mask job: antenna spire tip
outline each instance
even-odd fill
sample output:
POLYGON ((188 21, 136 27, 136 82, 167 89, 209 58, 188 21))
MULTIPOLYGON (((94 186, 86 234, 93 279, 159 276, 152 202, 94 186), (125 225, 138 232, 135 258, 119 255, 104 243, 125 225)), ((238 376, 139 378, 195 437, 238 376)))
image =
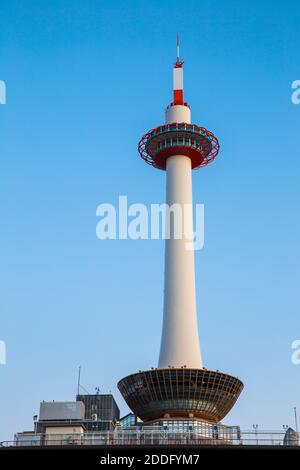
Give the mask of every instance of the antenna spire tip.
POLYGON ((177 54, 177 56, 175 66, 178 67, 182 67, 183 63, 183 62, 180 58, 180 40, 179 35, 177 32, 176 38, 177 54))

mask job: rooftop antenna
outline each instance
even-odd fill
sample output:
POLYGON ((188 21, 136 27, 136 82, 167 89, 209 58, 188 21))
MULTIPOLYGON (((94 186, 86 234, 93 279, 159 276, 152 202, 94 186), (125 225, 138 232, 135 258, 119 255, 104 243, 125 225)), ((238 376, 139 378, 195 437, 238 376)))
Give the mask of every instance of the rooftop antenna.
POLYGON ((298 434, 298 425, 297 412, 297 408, 295 405, 294 410, 294 412, 295 426, 297 434, 298 434))
POLYGON ((78 373, 78 378, 77 391, 77 395, 81 394, 80 393, 80 387, 81 371, 81 366, 79 366, 78 373))

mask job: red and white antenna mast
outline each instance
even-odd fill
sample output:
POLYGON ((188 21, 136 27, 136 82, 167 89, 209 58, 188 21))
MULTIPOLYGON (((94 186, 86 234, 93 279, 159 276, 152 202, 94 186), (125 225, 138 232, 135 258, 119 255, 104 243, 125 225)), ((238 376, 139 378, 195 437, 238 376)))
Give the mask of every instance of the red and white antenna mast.
POLYGON ((184 104, 183 95, 183 62, 180 58, 179 36, 177 34, 177 57, 176 62, 174 66, 173 73, 173 104, 176 105, 182 105, 184 104))

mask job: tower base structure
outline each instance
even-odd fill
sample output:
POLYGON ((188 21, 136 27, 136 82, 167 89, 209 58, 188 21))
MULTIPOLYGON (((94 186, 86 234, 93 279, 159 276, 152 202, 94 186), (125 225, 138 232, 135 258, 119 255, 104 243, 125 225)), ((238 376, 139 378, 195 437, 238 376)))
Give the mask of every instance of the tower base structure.
POLYGON ((178 445, 178 441, 184 444, 191 445, 209 445, 214 444, 225 445, 232 444, 240 441, 241 432, 239 426, 230 426, 219 423, 212 423, 196 418, 164 418, 148 422, 144 422, 141 428, 145 432, 146 436, 149 430, 159 430, 162 435, 167 438, 168 444, 178 445))
POLYGON ((178 368, 171 368, 164 369, 152 369, 127 376, 119 381, 118 387, 129 408, 142 420, 148 422, 165 418, 195 418, 212 423, 219 423, 231 409, 237 400, 243 388, 243 383, 237 378, 221 372, 204 369, 178 368))

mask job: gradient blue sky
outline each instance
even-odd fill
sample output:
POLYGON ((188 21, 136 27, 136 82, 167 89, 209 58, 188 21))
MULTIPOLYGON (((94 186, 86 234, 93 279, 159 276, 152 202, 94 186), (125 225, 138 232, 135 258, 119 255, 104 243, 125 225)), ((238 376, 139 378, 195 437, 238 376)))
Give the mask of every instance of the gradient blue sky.
POLYGON ((154 1, 47 0, 0 0, 0 78, 7 84, 7 104, 0 107, 1 260, 0 337, 7 345, 7 366, 0 366, 0 440, 11 439, 15 431, 32 430, 32 416, 38 412, 40 400, 69 400, 75 397, 78 365, 82 364, 82 383, 91 393, 97 385, 102 392, 113 391, 123 414, 127 409, 115 386, 118 380, 128 374, 157 365, 162 316, 163 272, 163 241, 99 241, 95 234, 97 205, 103 202, 116 203, 119 195, 128 195, 129 202, 156 203, 164 202, 165 174, 146 165, 137 155, 137 143, 142 133, 163 121, 163 108, 170 103, 176 32, 182 36, 182 54, 185 61, 185 95, 192 107, 193 121, 213 131, 221 142, 221 154, 212 166, 194 173, 194 201, 205 203, 205 248, 196 254, 199 328, 205 365, 237 375, 245 382, 245 391, 225 423, 251 428, 253 423, 267 429, 293 423, 293 406, 300 406, 300 367, 291 363, 291 342, 300 338, 299 300, 299 162, 300 106, 291 105, 291 82, 300 78, 300 2, 220 0, 154 1))

